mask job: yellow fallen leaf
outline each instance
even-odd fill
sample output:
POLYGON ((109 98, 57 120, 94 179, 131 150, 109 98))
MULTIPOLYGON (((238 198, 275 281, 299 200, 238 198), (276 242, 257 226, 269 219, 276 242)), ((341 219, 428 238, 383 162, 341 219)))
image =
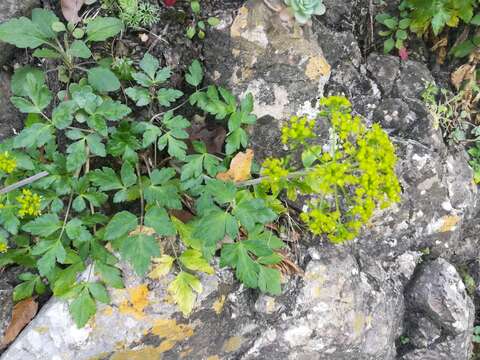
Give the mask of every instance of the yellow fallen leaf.
POLYGON ((226 181, 231 180, 235 182, 245 181, 249 179, 251 175, 251 167, 254 155, 253 149, 247 149, 246 152, 241 152, 237 153, 230 163, 230 169, 226 172, 217 174, 217 179, 226 181))
POLYGON ((174 258, 168 255, 163 255, 159 258, 152 259, 155 264, 153 269, 148 275, 149 278, 153 279, 157 279, 157 280, 169 273, 172 267, 174 260, 174 258))

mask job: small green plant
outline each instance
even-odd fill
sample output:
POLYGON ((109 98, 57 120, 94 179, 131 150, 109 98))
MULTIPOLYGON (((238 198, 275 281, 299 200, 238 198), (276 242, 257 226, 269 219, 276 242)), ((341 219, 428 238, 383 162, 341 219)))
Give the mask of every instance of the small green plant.
POLYGON ((124 22, 127 27, 135 29, 144 28, 150 28, 160 20, 159 14, 160 10, 158 6, 146 0, 102 0, 102 7, 107 12, 113 14, 117 14, 120 19, 124 22))
POLYGON ((207 25, 214 27, 220 24, 220 20, 215 17, 210 17, 207 19, 201 17, 201 6, 199 1, 195 0, 190 0, 190 7, 192 11, 193 15, 193 19, 187 28, 186 35, 189 39, 193 39, 196 35, 200 39, 204 39, 206 34, 205 32, 207 25))
POLYGON ((313 15, 323 15, 327 9, 323 3, 323 0, 284 0, 284 1, 288 8, 293 14, 298 23, 303 24, 307 23, 313 15))
POLYGON ((472 341, 475 343, 480 343, 480 326, 476 325, 473 330, 473 334, 472 341))
POLYGON ((409 12, 402 5, 399 6, 400 10, 400 18, 391 15, 387 13, 382 13, 377 15, 375 19, 379 23, 385 26, 386 30, 379 31, 379 35, 387 38, 384 42, 384 53, 387 54, 391 52, 395 47, 398 51, 405 48, 405 42, 409 36, 408 30, 411 24, 411 20, 409 12))

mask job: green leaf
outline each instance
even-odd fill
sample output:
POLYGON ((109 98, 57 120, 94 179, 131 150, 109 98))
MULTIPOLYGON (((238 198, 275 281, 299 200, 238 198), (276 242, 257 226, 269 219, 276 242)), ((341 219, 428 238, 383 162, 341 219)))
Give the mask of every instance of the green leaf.
POLYGON ((396 33, 396 38, 402 40, 406 40, 408 36, 407 32, 404 30, 398 30, 396 33))
POLYGON ((108 69, 101 67, 96 67, 88 71, 88 81, 91 86, 100 92, 110 92, 119 90, 121 85, 118 79, 113 72, 108 69))
POLYGON ((467 56, 474 51, 476 47, 474 43, 470 40, 465 40, 467 41, 462 42, 451 49, 450 51, 455 57, 460 58, 467 56))
POLYGON ((22 227, 22 231, 23 230, 34 235, 42 237, 47 237, 55 232, 61 228, 61 223, 57 215, 53 214, 45 214, 29 222, 22 227))
POLYGON ((222 247, 220 263, 220 267, 230 266, 236 270, 236 277, 249 288, 258 288, 258 274, 260 270, 260 266, 254 261, 252 259, 248 253, 248 251, 243 242, 237 242, 233 244, 226 244, 222 247))
POLYGON ((120 251, 124 259, 130 262, 137 274, 141 276, 146 273, 150 265, 151 257, 160 257, 160 249, 157 240, 152 236, 144 234, 140 234, 126 238, 121 247, 120 251))
POLYGON ((73 121, 74 112, 77 110, 77 103, 71 100, 61 102, 53 111, 52 114, 52 121, 54 125, 57 129, 64 129, 71 125, 73 121))
POLYGON ((229 135, 228 136, 226 140, 226 151, 227 155, 231 155, 241 148, 242 146, 245 147, 248 145, 248 137, 244 129, 240 128, 239 128, 235 130, 229 135))
POLYGON ((218 18, 214 17, 209 17, 207 21, 210 26, 214 27, 219 25, 220 24, 220 20, 218 18))
POLYGON ((71 45, 72 46, 68 49, 68 53, 74 57, 82 58, 83 59, 87 59, 89 58, 93 55, 87 45, 83 41, 79 40, 75 40, 71 45))
POLYGON ((196 277, 186 272, 182 271, 176 276, 175 280, 170 283, 168 290, 177 305, 182 312, 184 316, 188 316, 192 311, 195 303, 196 297, 195 291, 199 294, 203 291, 201 283, 196 277))
POLYGON ((168 107, 179 98, 183 96, 183 92, 175 89, 171 89, 161 88, 157 93, 157 97, 159 104, 163 106, 168 107))
POLYGON ((13 94, 19 96, 27 97, 30 91, 27 87, 27 75, 33 75, 35 84, 43 85, 45 82, 45 74, 40 69, 29 66, 27 66, 16 69, 12 77, 11 82, 11 89, 13 94))
POLYGON ((393 38, 391 37, 385 41, 384 42, 384 53, 387 54, 391 52, 395 46, 395 42, 393 38))
POLYGON ((35 285, 35 281, 33 278, 32 280, 26 281, 21 283, 14 288, 13 295, 13 299, 15 302, 31 297, 34 291, 35 285))
POLYGON ((61 59, 61 54, 54 50, 47 48, 43 48, 41 49, 36 49, 32 54, 34 57, 50 59, 61 59))
POLYGON ((194 237, 202 240, 204 257, 210 258, 215 251, 217 242, 223 239, 226 233, 232 238, 235 239, 238 233, 238 225, 236 221, 229 213, 214 207, 214 208, 201 217, 199 221, 195 226, 194 237))
POLYGON ((123 211, 114 215, 106 227, 104 237, 105 240, 115 240, 127 234, 133 230, 137 227, 138 223, 137 217, 133 214, 127 211, 123 211))
POLYGON ((149 76, 142 72, 133 72, 132 75, 133 79, 140 85, 146 88, 148 88, 153 85, 154 85, 154 81, 148 77, 149 76))
POLYGON ((193 26, 188 26, 186 32, 186 34, 187 38, 191 39, 195 36, 196 32, 196 28, 193 26))
POLYGON ((101 191, 105 191, 116 190, 122 189, 124 187, 120 179, 113 169, 104 166, 101 170, 97 169, 88 175, 90 180, 94 185, 98 186, 101 191))
POLYGON ((65 231, 68 237, 72 240, 74 240, 80 242, 85 242, 91 240, 92 236, 83 223, 80 219, 76 218, 74 218, 68 222, 65 228, 65 231))
POLYGON ((393 18, 385 19, 383 23, 388 29, 395 30, 397 28, 398 24, 398 23, 397 19, 392 17, 393 18))
POLYGON ((206 190, 215 200, 217 202, 222 205, 232 202, 235 198, 236 192, 237 194, 237 189, 233 182, 225 182, 220 180, 214 179, 210 179, 206 181, 206 190))
POLYGON ((123 22, 117 18, 109 17, 96 17, 94 20, 90 21, 87 25, 86 31, 87 35, 87 41, 104 41, 111 37, 115 36, 123 30, 123 22))
POLYGON ((155 84, 159 84, 163 83, 169 79, 171 77, 172 73, 170 67, 164 67, 158 71, 155 77, 155 84))
POLYGON ((159 67, 159 61, 149 53, 145 53, 144 57, 142 59, 139 64, 141 69, 153 80, 155 79, 155 74, 157 70, 159 67))
POLYGON ((188 73, 186 74, 186 78, 185 78, 187 82, 188 83, 193 86, 196 87, 200 85, 203 79, 203 71, 200 63, 198 60, 194 60, 188 69, 188 73))
POLYGON ((38 123, 33 124, 33 125, 22 130, 22 132, 14 138, 14 148, 20 148, 41 147, 54 138, 52 132, 52 127, 50 124, 38 123))
POLYGON ((90 293, 93 297, 96 300, 107 304, 110 302, 110 298, 106 289, 104 285, 98 282, 92 282, 87 284, 87 287, 90 293))
POLYGON ((158 141, 158 150, 162 150, 168 145, 167 151, 169 155, 181 160, 185 159, 186 155, 187 146, 185 142, 176 138, 169 132, 160 137, 158 141))
POLYGON ((96 312, 96 306, 95 302, 89 292, 87 288, 83 288, 79 294, 71 303, 69 307, 70 312, 78 328, 84 327, 88 320, 94 316, 96 312))
POLYGON ((133 167, 129 162, 125 162, 122 166, 121 171, 121 179, 124 186, 125 187, 129 187, 133 185, 137 182, 137 177, 135 173, 135 171, 133 167))
POLYGON ((55 39, 57 35, 52 27, 53 24, 59 22, 58 18, 52 11, 40 8, 36 8, 32 10, 32 21, 37 27, 44 37, 48 39, 55 39))
POLYGON ((171 220, 181 239, 186 246, 191 247, 197 250, 202 250, 202 242, 200 239, 193 237, 194 227, 191 222, 185 224, 178 219, 172 216, 171 220))
POLYGON ((114 288, 120 289, 124 287, 123 281, 121 275, 121 271, 117 268, 103 263, 99 261, 95 261, 95 272, 97 272, 102 280, 108 285, 114 288))
POLYGON ((409 27, 411 23, 411 19, 409 18, 404 18, 399 21, 399 29, 405 30, 409 27))
POLYGON ((281 280, 280 273, 278 270, 265 267, 266 266, 260 266, 259 269, 258 286, 261 291, 265 293, 268 293, 272 295, 281 295, 281 280))
POLYGON ((171 209, 181 209, 182 207, 180 195, 178 193, 178 187, 173 184, 168 184, 160 186, 151 185, 146 188, 144 193, 145 199, 148 203, 154 204, 171 209))
POLYGON ((214 273, 214 269, 210 266, 208 262, 202 257, 202 253, 200 251, 193 249, 188 249, 182 253, 179 259, 182 264, 188 269, 194 271, 200 271, 211 275, 214 273))
POLYGON ((19 48, 29 48, 34 49, 47 42, 48 39, 45 36, 40 30, 38 26, 29 19, 21 16, 20 18, 7 21, 0 25, 0 40, 8 43, 14 45, 19 48))
POLYGON ((251 231, 257 223, 265 224, 271 222, 275 220, 277 216, 273 210, 266 206, 264 199, 246 199, 239 202, 235 207, 232 213, 248 231, 251 231))
POLYGON ((193 13, 197 14, 199 13, 201 9, 199 1, 195 0, 192 0, 191 3, 191 8, 193 12, 193 13))
POLYGON ((83 138, 82 140, 72 143, 67 149, 67 164, 66 162, 67 171, 74 172, 85 164, 87 160, 86 147, 86 142, 83 138))
POLYGON ((125 90, 126 95, 135 102, 136 105, 142 107, 140 106, 145 106, 149 104, 150 102, 150 95, 148 89, 143 88, 139 87, 130 87, 125 90))
POLYGON ((97 156, 101 157, 105 157, 106 155, 106 150, 105 146, 102 142, 102 140, 100 136, 96 134, 91 134, 86 137, 86 140, 90 150, 90 152, 97 156))
POLYGON ((480 14, 477 14, 471 19, 470 24, 477 26, 480 26, 480 14))
POLYGON ((172 236, 176 234, 176 230, 165 209, 160 207, 152 207, 145 213, 145 225, 154 229, 158 235, 167 236, 172 236))

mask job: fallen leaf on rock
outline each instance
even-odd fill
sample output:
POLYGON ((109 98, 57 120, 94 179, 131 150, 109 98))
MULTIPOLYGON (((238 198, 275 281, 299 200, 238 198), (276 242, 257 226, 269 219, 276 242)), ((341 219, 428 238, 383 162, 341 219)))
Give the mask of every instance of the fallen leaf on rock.
POLYGON ((469 64, 464 64, 455 70, 451 75, 451 81, 454 86, 458 90, 462 84, 464 80, 468 80, 470 78, 475 67, 469 64))
POLYGON ((0 348, 4 348, 14 340, 25 326, 30 323, 30 322, 36 314, 38 309, 38 304, 33 298, 29 298, 19 302, 15 305, 13 309, 12 320, 9 326, 5 332, 4 338, 2 340, 0 348))
POLYGON ((76 23, 80 21, 80 18, 78 14, 79 11, 84 4, 86 0, 61 0, 61 5, 62 13, 66 20, 71 22, 76 23))
POLYGON ((245 181, 249 179, 251 175, 251 167, 254 155, 253 149, 247 149, 246 152, 241 152, 237 153, 230 163, 230 167, 228 171, 217 175, 217 179, 225 181, 231 180, 235 182, 245 181))

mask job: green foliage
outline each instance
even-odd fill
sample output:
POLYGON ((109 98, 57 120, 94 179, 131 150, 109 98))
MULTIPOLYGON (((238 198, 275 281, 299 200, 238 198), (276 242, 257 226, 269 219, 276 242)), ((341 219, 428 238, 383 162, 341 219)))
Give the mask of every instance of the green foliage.
POLYGON ((203 18, 201 15, 201 6, 199 0, 190 0, 190 8, 192 12, 193 19, 187 27, 186 31, 186 35, 189 39, 193 39, 196 35, 201 40, 205 38, 206 34, 207 25, 214 27, 220 24, 220 20, 215 17, 203 18))
POLYGON ((400 18, 386 14, 379 14, 376 18, 377 22, 383 24, 387 29, 380 32, 380 35, 388 38, 384 43, 384 49, 386 53, 390 52, 394 47, 401 48, 404 42, 408 37, 408 30, 421 37, 431 31, 436 37, 447 28, 457 28, 461 26, 465 27, 465 34, 474 34, 467 38, 455 43, 456 45, 450 49, 450 54, 456 57, 462 58, 473 52, 480 44, 480 38, 477 34, 476 28, 480 25, 480 13, 478 13, 478 2, 474 0, 434 0, 430 1, 420 0, 404 0, 399 4, 400 18))
POLYGON ((304 24, 309 21, 312 15, 322 15, 325 13, 326 9, 325 5, 323 4, 323 0, 284 0, 285 3, 290 11, 294 14, 295 18, 300 24, 304 24))
POLYGON ((475 343, 480 343, 480 325, 479 327, 478 325, 473 328, 473 334, 472 341, 475 343))
POLYGON ((132 28, 147 27, 151 27, 160 20, 159 15, 160 9, 155 5, 147 1, 131 0, 118 0, 119 8, 120 8, 119 17, 124 21, 127 26, 132 28))
MULTIPOLYGON (((281 293, 281 276, 277 266, 284 259, 279 250, 287 246, 267 226, 276 221, 282 208, 277 198, 284 188, 290 198, 299 190, 316 198, 302 218, 315 234, 327 234, 334 242, 352 238, 369 218, 377 204, 385 206, 398 198, 398 185, 393 169, 395 159, 392 146, 384 132, 376 125, 367 130, 358 117, 352 118, 347 99, 334 97, 323 99, 324 114, 332 121, 332 140, 329 153, 310 143, 314 122, 298 119, 284 129, 283 139, 296 149, 303 147, 303 171, 292 172, 288 160, 270 160, 264 164, 263 177, 246 184, 220 180, 216 176, 226 171, 236 153, 248 147, 247 127, 255 123, 252 94, 238 100, 228 89, 212 85, 202 87, 204 72, 200 63, 194 59, 185 76, 185 93, 168 86, 172 71, 147 52, 123 79, 110 69, 108 61, 93 62, 89 68, 78 68, 74 59, 61 53, 54 29, 64 29, 51 12, 35 11, 32 20, 21 18, 28 31, 17 29, 17 34, 7 39, 18 46, 34 48, 52 42, 51 51, 58 51, 60 61, 71 64, 69 80, 57 94, 52 94, 41 71, 30 67, 17 69, 12 81, 12 103, 29 117, 19 135, 0 144, 0 181, 7 185, 40 172, 49 174, 25 188, 18 188, 0 196, 0 265, 21 264, 28 269, 15 289, 16 301, 46 290, 47 286, 54 295, 69 301, 70 313, 80 328, 95 314, 97 301, 110 302, 106 287, 123 288, 122 274, 117 265, 120 258, 130 264, 138 275, 143 276, 155 264, 150 276, 162 276, 171 271, 176 274, 167 289, 185 316, 192 311, 196 297, 203 291, 198 273, 212 274, 211 259, 220 251, 220 265, 233 268, 238 279, 247 287, 273 294, 281 293), (184 106, 190 106, 188 114, 199 114, 227 132, 223 149, 227 156, 209 153, 207 143, 190 140, 192 128, 190 120, 176 112, 184 106), (194 217, 186 224, 171 215, 176 211, 187 211, 194 217), (170 246, 162 253, 159 242, 165 236, 170 237, 170 246), (98 275, 97 281, 79 276, 88 269, 88 273, 98 275), (329 202, 335 195, 336 207, 329 202)), ((75 54, 84 56, 91 54, 90 43, 111 38, 123 28, 116 18, 96 18, 88 23, 84 45, 75 45, 75 54)), ((12 33, 11 25, 19 26, 18 21, 12 20, 0 26, 1 34, 12 33)), ((67 53, 78 39, 63 50, 67 53)))
POLYGON ((375 18, 377 22, 385 26, 386 29, 379 32, 379 35, 387 38, 384 42, 384 53, 387 54, 391 52, 394 48, 399 49, 405 48, 405 43, 409 36, 408 30, 411 23, 408 11, 401 11, 400 18, 391 15, 387 13, 378 14, 375 18))

